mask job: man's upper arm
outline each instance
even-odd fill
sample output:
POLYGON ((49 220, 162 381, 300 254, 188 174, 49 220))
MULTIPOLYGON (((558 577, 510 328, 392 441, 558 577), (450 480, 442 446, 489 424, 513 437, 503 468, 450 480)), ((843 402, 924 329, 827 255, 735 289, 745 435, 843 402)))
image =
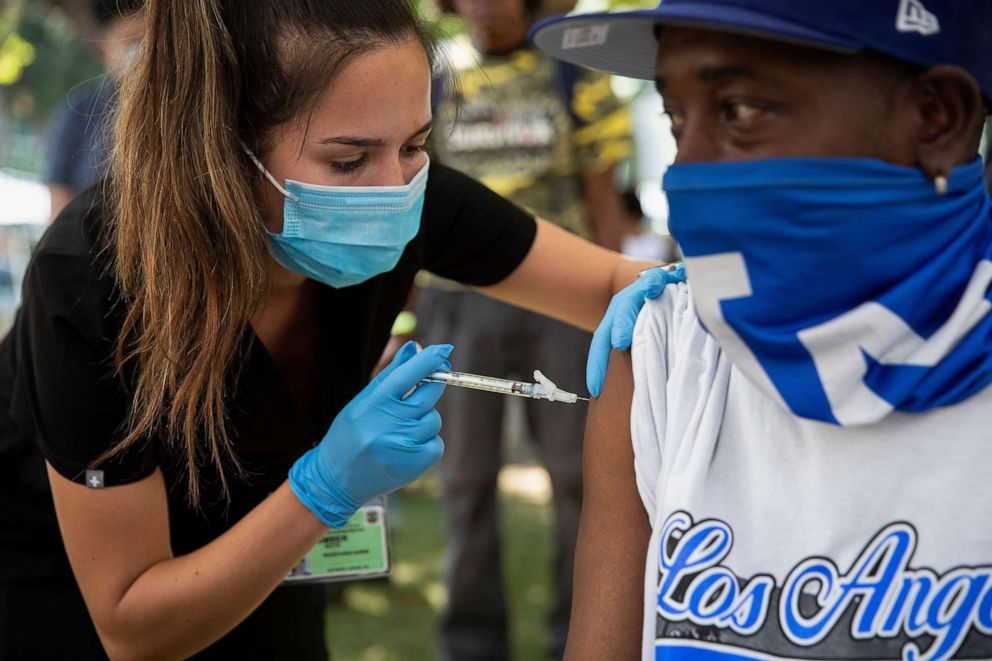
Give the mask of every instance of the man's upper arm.
POLYGON ((602 395, 592 404, 586 433, 583 459, 584 481, 583 503, 576 556, 574 598, 566 659, 636 659, 640 657, 642 621, 644 563, 651 530, 647 516, 635 484, 634 459, 629 423, 633 381, 629 354, 613 353, 602 395))

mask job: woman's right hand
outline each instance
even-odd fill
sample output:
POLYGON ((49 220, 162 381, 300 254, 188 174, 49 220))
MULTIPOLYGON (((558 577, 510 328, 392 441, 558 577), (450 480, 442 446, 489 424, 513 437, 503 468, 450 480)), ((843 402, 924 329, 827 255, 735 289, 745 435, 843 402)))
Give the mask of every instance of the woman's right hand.
POLYGON ((418 353, 415 343, 409 341, 397 353, 394 359, 339 413, 322 441, 296 461, 289 473, 290 487, 299 500, 323 522, 332 527, 343 527, 360 506, 377 496, 393 491, 415 480, 443 455, 443 443, 438 434, 441 428, 441 417, 434 407, 444 390, 444 384, 419 382, 434 371, 452 369, 448 361, 452 345, 432 345, 418 353))

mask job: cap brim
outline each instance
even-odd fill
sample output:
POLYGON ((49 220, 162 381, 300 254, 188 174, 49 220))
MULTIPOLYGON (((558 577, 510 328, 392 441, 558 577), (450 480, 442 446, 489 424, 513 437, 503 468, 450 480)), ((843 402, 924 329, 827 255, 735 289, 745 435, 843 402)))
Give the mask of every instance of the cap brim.
POLYGON ((614 13, 610 12, 551 17, 535 23, 529 34, 532 43, 541 50, 557 58, 573 64, 638 79, 654 79, 658 43, 655 25, 673 25, 741 34, 841 52, 854 52, 862 49, 863 45, 777 18, 749 10, 713 2, 699 2, 663 3, 655 9, 614 13))

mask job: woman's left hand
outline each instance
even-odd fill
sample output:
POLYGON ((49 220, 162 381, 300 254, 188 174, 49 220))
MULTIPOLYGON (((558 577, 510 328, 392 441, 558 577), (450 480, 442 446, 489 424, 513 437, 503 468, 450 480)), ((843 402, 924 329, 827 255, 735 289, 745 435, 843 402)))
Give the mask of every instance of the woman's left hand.
POLYGON ((674 269, 670 271, 663 267, 646 270, 631 284, 616 294, 611 301, 603 318, 593 336, 587 363, 586 377, 589 393, 594 397, 599 397, 605 377, 611 349, 625 351, 630 348, 636 320, 645 300, 657 298, 668 284, 685 281, 684 265, 680 264, 674 269))

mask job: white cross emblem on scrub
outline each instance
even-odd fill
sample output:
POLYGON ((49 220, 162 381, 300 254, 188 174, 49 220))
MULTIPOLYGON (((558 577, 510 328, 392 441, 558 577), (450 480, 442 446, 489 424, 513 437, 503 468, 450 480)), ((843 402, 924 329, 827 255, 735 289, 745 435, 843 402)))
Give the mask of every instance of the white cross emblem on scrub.
POLYGON ((104 472, 101 470, 86 470, 86 482, 88 486, 95 489, 104 487, 104 472))

